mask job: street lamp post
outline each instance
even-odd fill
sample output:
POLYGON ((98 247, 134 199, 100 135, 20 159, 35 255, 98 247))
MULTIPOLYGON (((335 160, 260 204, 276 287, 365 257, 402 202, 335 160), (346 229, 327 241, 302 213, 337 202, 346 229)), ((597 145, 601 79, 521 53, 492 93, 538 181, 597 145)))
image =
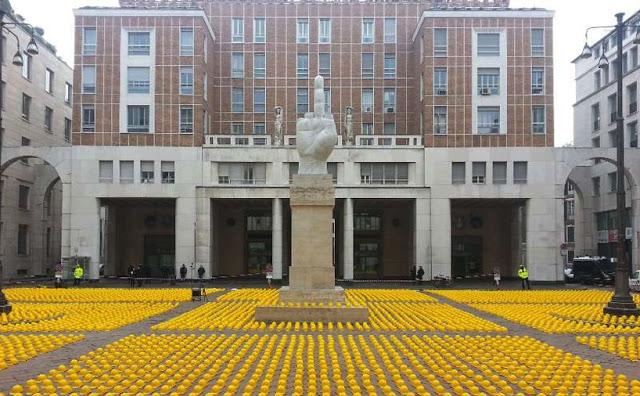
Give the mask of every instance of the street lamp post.
MULTIPOLYGON (((38 54, 38 47, 34 37, 34 27, 29 24, 15 21, 13 18, 13 10, 9 0, 0 0, 0 33, 6 32, 10 34, 16 39, 18 46, 16 54, 12 57, 12 63, 16 66, 23 66, 24 60, 20 48, 20 42, 19 37, 8 27, 21 27, 31 31, 31 38, 26 48, 26 52, 30 55, 34 55, 38 54), (9 21, 5 22, 5 16, 9 16, 9 21)), ((5 296, 2 289, 3 268, 1 257, 0 260, 0 313, 9 314, 12 308, 5 296)), ((2 165, 3 130, 2 127, 2 111, 0 111, 0 166, 2 165)), ((4 55, 3 40, 0 40, 0 54, 4 55)), ((0 192, 0 225, 1 223, 2 194, 0 192)), ((2 62, 0 62, 0 81, 2 81, 2 62)), ((3 170, 0 168, 0 177, 3 170)), ((1 243, 1 235, 0 240, 1 243)))
MULTIPOLYGON (((640 316, 640 311, 631 297, 629 287, 629 268, 626 260, 624 248, 626 227, 625 220, 626 205, 625 192, 624 136, 623 98, 623 41, 625 30, 634 28, 639 29, 640 26, 623 22, 624 13, 616 13, 617 24, 613 26, 598 26, 587 29, 587 33, 592 28, 616 28, 617 54, 616 70, 617 78, 617 103, 616 130, 617 202, 617 258, 615 278, 615 288, 613 297, 604 309, 604 313, 619 316, 625 315, 630 316, 640 316)), ((586 43, 580 58, 586 59, 592 57, 591 47, 586 43)), ((609 62, 604 52, 598 62, 598 67, 602 68, 608 66, 609 62)), ((640 44, 640 30, 637 31, 634 43, 640 44)))

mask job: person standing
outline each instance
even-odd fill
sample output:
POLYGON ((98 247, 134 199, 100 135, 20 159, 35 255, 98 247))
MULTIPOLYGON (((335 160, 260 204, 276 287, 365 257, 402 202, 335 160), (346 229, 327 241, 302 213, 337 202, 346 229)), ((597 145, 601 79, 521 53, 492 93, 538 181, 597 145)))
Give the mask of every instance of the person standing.
POLYGON ((198 272, 198 276, 200 280, 202 280, 204 276, 205 272, 204 266, 200 265, 197 272, 198 272))
POLYGON ((128 269, 128 273, 130 282, 130 287, 133 288, 135 287, 135 271, 133 265, 129 265, 128 269))
POLYGON ((271 264, 268 264, 265 269, 267 284, 268 284, 268 288, 272 288, 273 268, 271 264))
POLYGON ((84 271, 80 264, 77 264, 75 268, 73 273, 74 277, 74 286, 79 286, 81 282, 82 278, 84 274, 84 271))
POLYGON ((529 277, 529 274, 527 269, 524 265, 520 265, 518 272, 518 276, 521 280, 522 284, 522 289, 524 290, 526 284, 526 289, 531 289, 528 277, 529 277))
POLYGON ((179 271, 181 280, 184 282, 187 274, 187 269, 185 265, 186 264, 182 264, 179 271))
POLYGON ((138 287, 142 287, 143 281, 143 270, 141 265, 139 264, 136 268, 136 270, 135 270, 138 283, 137 282, 138 287))
POLYGON ((423 277, 425 273, 424 269, 420 266, 417 272, 417 280, 419 285, 422 282, 423 278, 423 277))
POLYGON ((500 284, 501 278, 500 269, 497 267, 495 267, 493 273, 493 278, 496 289, 500 289, 500 284))

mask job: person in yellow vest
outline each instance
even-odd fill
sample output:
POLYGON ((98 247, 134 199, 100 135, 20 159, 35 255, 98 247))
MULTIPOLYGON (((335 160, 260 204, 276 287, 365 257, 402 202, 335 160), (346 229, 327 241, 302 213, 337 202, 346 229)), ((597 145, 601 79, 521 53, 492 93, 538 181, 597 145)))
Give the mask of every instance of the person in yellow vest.
POLYGON ((79 286, 83 277, 84 271, 80 264, 77 264, 75 268, 73 273, 74 277, 74 286, 79 286))
POLYGON ((529 278, 528 280, 529 274, 527 269, 524 265, 520 265, 518 272, 518 276, 520 279, 522 283, 522 288, 524 291, 525 287, 525 283, 527 289, 531 289, 529 282, 529 278))

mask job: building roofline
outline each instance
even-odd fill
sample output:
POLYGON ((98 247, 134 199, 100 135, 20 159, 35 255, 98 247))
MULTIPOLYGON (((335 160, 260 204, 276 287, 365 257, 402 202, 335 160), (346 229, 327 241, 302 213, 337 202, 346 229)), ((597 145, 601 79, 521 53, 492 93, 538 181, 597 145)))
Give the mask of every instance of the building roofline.
POLYGON ((81 7, 73 10, 74 16, 111 16, 115 17, 134 16, 145 16, 168 17, 178 16, 197 17, 202 17, 203 20, 211 37, 215 40, 216 37, 210 22, 203 9, 167 8, 152 9, 148 8, 129 8, 107 7, 81 7))
POLYGON ((425 18, 482 18, 487 17, 510 18, 553 18, 555 11, 537 8, 468 8, 462 7, 458 9, 437 9, 427 10, 423 12, 418 22, 415 30, 412 36, 412 42, 414 42, 421 28, 425 18))

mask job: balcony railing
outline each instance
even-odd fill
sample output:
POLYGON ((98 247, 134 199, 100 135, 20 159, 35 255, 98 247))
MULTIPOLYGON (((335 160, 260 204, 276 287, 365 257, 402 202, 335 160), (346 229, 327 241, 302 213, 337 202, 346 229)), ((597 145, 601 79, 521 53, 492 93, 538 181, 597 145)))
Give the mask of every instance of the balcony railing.
MULTIPOLYGON (((295 147, 296 145, 296 135, 285 135, 284 138, 284 142, 285 146, 295 147)), ((343 140, 342 136, 338 135, 337 140, 336 147, 341 147, 343 144, 343 140)))
POLYGON ((205 142, 204 146, 209 147, 243 146, 271 146, 271 135, 205 135, 205 142))
MULTIPOLYGON (((419 147, 423 146, 422 136, 418 135, 355 135, 355 147, 373 147, 396 148, 419 147)), ((204 147, 262 146, 272 146, 272 136, 268 135, 227 135, 205 135, 205 140, 204 147)), ((284 147, 296 147, 296 135, 284 135, 284 147)), ((343 143, 343 137, 338 134, 336 147, 346 147, 343 143)))
POLYGON ((356 146, 363 147, 389 147, 391 148, 398 147, 402 148, 407 147, 417 147, 422 146, 422 137, 419 135, 356 135, 356 146))

